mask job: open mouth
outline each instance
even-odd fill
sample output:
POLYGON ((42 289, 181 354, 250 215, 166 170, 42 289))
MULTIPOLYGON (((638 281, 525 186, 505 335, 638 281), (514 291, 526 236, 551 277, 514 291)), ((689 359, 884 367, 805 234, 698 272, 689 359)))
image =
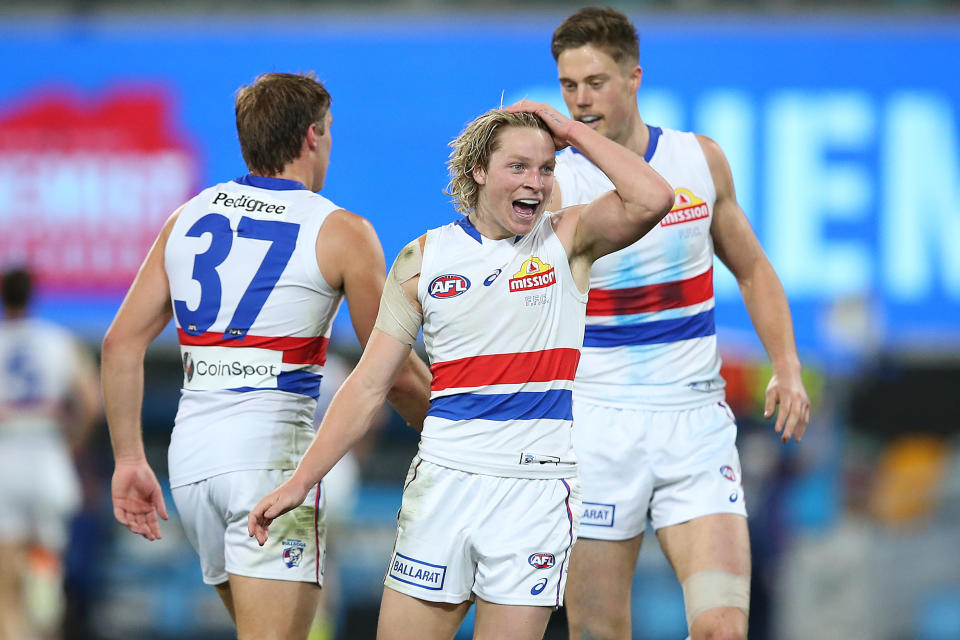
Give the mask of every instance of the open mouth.
POLYGON ((596 125, 602 118, 602 116, 596 115, 582 115, 577 117, 577 120, 592 127, 596 125))
POLYGON ((537 209, 540 204, 540 200, 534 199, 519 199, 512 202, 514 212, 522 217, 531 217, 536 213, 537 209))

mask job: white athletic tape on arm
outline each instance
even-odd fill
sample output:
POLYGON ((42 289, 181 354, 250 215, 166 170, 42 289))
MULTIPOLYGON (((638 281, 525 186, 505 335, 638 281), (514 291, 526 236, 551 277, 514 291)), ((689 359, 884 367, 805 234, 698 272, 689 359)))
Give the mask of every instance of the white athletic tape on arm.
POLYGON ((698 572, 691 575, 682 583, 688 628, 699 614, 707 610, 717 608, 738 608, 749 616, 750 586, 750 577, 728 572, 715 570, 698 572))
POLYGON ((404 291, 401 285, 419 274, 422 264, 422 253, 418 238, 404 247, 393 264, 386 278, 375 327, 405 344, 412 346, 415 342, 422 323, 422 312, 416 309, 404 291))

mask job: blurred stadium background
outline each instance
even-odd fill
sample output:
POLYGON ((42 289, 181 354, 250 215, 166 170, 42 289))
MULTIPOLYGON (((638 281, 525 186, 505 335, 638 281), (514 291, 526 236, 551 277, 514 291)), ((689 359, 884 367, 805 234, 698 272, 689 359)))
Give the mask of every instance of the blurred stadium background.
MULTIPOLYGON (((960 209, 960 5, 942 0, 891 0, 883 2, 640 0, 612 3, 631 15, 641 32, 641 111, 648 123, 703 132, 719 141, 731 163, 740 200, 787 289, 815 416, 802 445, 781 446, 760 413, 767 372, 764 356, 729 272, 716 271, 717 318, 730 400, 738 413, 754 556, 751 639, 960 639, 960 209)), ((40 314, 78 331, 93 352, 164 218, 201 187, 244 174, 233 122, 233 92, 260 72, 315 70, 333 94, 334 148, 325 196, 373 221, 389 260, 412 236, 456 217, 444 196, 446 144, 475 114, 525 96, 562 105, 548 43, 554 26, 581 4, 481 2, 467 8, 449 0, 260 3, 250 2, 24 2, 7 0, 0 13, 0 265, 27 262, 41 275, 40 314)), ((65 638, 230 638, 232 627, 213 590, 202 585, 196 558, 172 516, 161 542, 147 543, 114 523, 108 498, 112 460, 104 426, 80 462, 86 495, 66 560, 65 638)), ((344 469, 330 547, 330 623, 316 638, 371 638, 404 472, 416 448, 416 435, 386 410, 382 427, 358 451, 353 469, 344 469)), ((681 593, 650 535, 635 576, 634 639, 679 639, 685 634, 681 593)), ((153 466, 162 472, 182 374, 174 334, 168 330, 148 353, 144 429, 153 466)), ((333 343, 344 369, 351 367, 359 349, 342 311, 333 343)), ((562 614, 557 614, 547 636, 565 638, 562 614)))

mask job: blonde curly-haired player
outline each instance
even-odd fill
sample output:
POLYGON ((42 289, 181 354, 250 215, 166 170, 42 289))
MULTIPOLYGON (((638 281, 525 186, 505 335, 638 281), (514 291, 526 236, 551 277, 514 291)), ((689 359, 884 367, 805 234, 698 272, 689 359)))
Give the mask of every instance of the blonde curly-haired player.
POLYGON ((571 385, 579 357, 590 264, 599 257, 631 243, 655 226, 673 203, 668 184, 640 158, 543 104, 523 102, 481 115, 452 143, 450 192, 464 217, 414 240, 400 253, 388 276, 377 324, 360 362, 332 402, 317 437, 292 478, 261 501, 249 516, 250 533, 265 543, 272 520, 296 504, 366 429, 373 413, 422 327, 433 375, 431 405, 404 490, 396 543, 387 572, 378 629, 380 640, 452 639, 473 600, 478 604, 474 638, 532 640, 543 636, 551 611, 562 602, 570 549, 576 537, 581 506, 571 439, 571 385), (574 144, 607 171, 617 188, 589 203, 554 213, 545 211, 552 191, 555 148, 574 144))

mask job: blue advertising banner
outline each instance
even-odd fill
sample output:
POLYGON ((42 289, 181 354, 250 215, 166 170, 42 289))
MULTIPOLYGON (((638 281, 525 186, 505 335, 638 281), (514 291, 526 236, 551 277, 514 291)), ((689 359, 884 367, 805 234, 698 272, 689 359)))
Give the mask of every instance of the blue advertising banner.
MULTIPOLYGON (((245 174, 234 129, 233 99, 236 89, 264 71, 315 71, 333 95, 333 155, 324 195, 374 222, 389 260, 408 240, 457 216, 445 195, 447 144, 469 120, 487 109, 527 96, 563 106, 549 49, 550 34, 562 17, 448 15, 442 18, 350 19, 313 14, 295 18, 134 18, 0 21, 0 56, 11 62, 0 79, 0 263, 27 260, 43 274, 43 313, 95 338, 102 334, 165 216, 204 185, 245 174)), ((740 202, 788 291, 801 352, 826 360, 851 358, 876 349, 928 348, 960 350, 960 63, 960 22, 889 19, 772 20, 634 18, 641 33, 641 113, 649 124, 697 131, 717 139, 730 161, 740 202)), ((731 274, 716 269, 717 320, 723 343, 753 351, 759 347, 731 274)))

